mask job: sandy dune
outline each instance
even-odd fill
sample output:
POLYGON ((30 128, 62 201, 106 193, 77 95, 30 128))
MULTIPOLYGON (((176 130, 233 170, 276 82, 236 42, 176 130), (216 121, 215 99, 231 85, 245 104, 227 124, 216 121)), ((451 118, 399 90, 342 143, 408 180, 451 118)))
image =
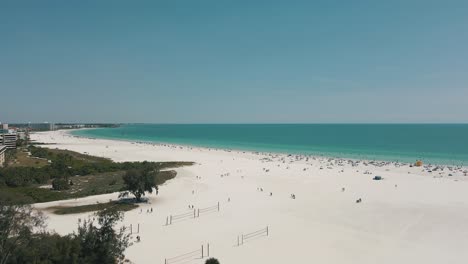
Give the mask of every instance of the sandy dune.
MULTIPOLYGON (((385 163, 369 164, 362 162, 334 159, 290 156, 284 155, 221 150, 107 140, 78 138, 61 131, 31 134, 33 140, 48 143, 58 143, 46 147, 66 149, 110 158, 116 161, 195 161, 198 165, 177 169, 178 176, 160 188, 159 196, 150 195, 150 203, 125 214, 124 225, 140 226, 141 241, 128 249, 125 255, 135 263, 164 263, 164 259, 195 251, 204 245, 204 253, 209 242, 210 256, 218 258, 222 264, 256 263, 267 263, 271 264, 298 263, 466 263, 468 259, 468 188, 467 177, 462 174, 466 168, 429 172, 432 168, 410 167, 406 164, 385 163), (195 209, 213 206, 220 202, 220 211, 200 213, 200 217, 174 220, 172 225, 165 226, 167 216, 193 212, 188 205, 193 205, 195 209), (245 241, 244 245, 237 246, 238 236, 268 227, 269 236, 261 236, 245 241), (385 177, 382 181, 371 180, 374 175, 385 177), (154 213, 145 212, 153 207, 154 213), (362 203, 354 202, 361 197, 362 203), (291 199, 291 194, 295 194, 296 199, 291 199)), ((49 214, 48 227, 63 235, 76 230, 78 218, 85 218, 88 214, 61 216, 49 214)), ((67 201, 36 204, 37 209, 54 205, 84 204, 117 199, 117 194, 108 194, 67 201)), ((204 263, 201 259, 186 260, 168 263, 204 263)))

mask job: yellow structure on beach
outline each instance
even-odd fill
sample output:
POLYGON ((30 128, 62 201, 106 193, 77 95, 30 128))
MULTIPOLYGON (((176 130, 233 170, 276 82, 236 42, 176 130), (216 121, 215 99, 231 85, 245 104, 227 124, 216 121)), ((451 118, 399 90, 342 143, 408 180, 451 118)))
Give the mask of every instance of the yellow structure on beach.
POLYGON ((419 167, 423 165, 423 162, 421 160, 417 160, 415 164, 415 166, 419 167))

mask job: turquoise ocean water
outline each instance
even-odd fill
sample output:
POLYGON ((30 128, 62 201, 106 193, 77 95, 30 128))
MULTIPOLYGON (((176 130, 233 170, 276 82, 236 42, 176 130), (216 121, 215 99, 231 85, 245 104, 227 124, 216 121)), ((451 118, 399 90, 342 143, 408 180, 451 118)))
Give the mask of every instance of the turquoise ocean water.
POLYGON ((115 139, 133 141, 161 142, 197 146, 243 150, 319 155, 345 158, 368 159, 409 162, 421 159, 428 163, 452 165, 468 165, 468 124, 301 124, 240 124, 198 125, 130 124, 115 128, 107 128, 73 131, 74 135, 97 138, 115 139))

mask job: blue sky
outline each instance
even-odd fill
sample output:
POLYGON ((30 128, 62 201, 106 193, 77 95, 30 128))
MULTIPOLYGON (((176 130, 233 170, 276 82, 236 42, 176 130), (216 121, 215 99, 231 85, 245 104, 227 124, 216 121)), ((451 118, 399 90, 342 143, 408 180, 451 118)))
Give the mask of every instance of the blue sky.
POLYGON ((468 122, 468 1, 375 1, 226 1, 220 0, 116 1, 6 1, 0 1, 0 121, 65 122, 139 122, 162 123, 328 123, 445 122, 468 122))

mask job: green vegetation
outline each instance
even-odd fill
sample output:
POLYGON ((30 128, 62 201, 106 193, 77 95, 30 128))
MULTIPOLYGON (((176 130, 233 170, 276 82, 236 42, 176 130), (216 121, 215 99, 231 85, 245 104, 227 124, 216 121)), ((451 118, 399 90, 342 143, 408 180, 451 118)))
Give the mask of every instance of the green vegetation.
POLYGON ((52 180, 52 188, 57 191, 66 190, 70 189, 70 185, 67 179, 57 178, 52 180))
POLYGON ((127 190, 123 178, 127 171, 134 170, 152 174, 156 185, 162 184, 167 180, 172 178, 176 175, 174 171, 160 171, 164 169, 179 167, 194 164, 190 162, 129 162, 117 163, 107 159, 78 153, 66 150, 48 149, 32 146, 29 149, 33 156, 43 158, 51 161, 49 165, 32 167, 24 166, 8 166, 4 168, 0 168, 0 203, 5 196, 12 197, 18 201, 26 201, 27 203, 44 202, 89 196, 92 195, 126 191, 127 190), (53 190, 48 186, 52 186, 53 190))
POLYGON ((134 209, 138 207, 138 205, 116 201, 111 201, 113 202, 104 203, 100 203, 85 205, 69 207, 51 207, 46 209, 51 210, 52 210, 52 212, 59 215, 72 214, 90 212, 102 210, 107 209, 112 209, 118 211, 128 211, 134 209))
POLYGON ((47 160, 39 158, 36 158, 28 155, 28 150, 25 148, 21 148, 17 149, 7 150, 8 155, 7 162, 7 166, 14 167, 35 167, 37 168, 42 167, 48 165, 48 164, 47 160))
POLYGON ((0 204, 7 200, 11 201, 18 204, 26 204, 44 202, 60 200, 68 199, 72 198, 65 192, 53 191, 48 189, 40 188, 34 186, 29 187, 4 187, 0 188, 0 204))
POLYGON ((154 188, 158 191, 155 179, 154 171, 144 170, 139 170, 134 169, 127 171, 123 178, 126 187, 124 189, 128 190, 121 193, 120 197, 126 197, 130 192, 134 195, 138 203, 141 201, 141 197, 145 195, 145 191, 146 192, 152 193, 154 188))
POLYGON ((220 263, 217 259, 213 258, 210 258, 206 260, 205 264, 220 264, 220 263))
POLYGON ((129 240, 130 236, 123 228, 118 231, 115 230, 115 225, 122 220, 123 214, 115 210, 111 209, 102 210, 96 213, 97 223, 90 219, 86 220, 79 224, 77 233, 63 236, 42 231, 34 233, 33 230, 42 230, 45 224, 43 216, 33 211, 30 206, 24 205, 0 205, 0 264, 37 263, 51 264, 80 263, 121 263, 125 260, 124 251, 130 244, 129 240))

